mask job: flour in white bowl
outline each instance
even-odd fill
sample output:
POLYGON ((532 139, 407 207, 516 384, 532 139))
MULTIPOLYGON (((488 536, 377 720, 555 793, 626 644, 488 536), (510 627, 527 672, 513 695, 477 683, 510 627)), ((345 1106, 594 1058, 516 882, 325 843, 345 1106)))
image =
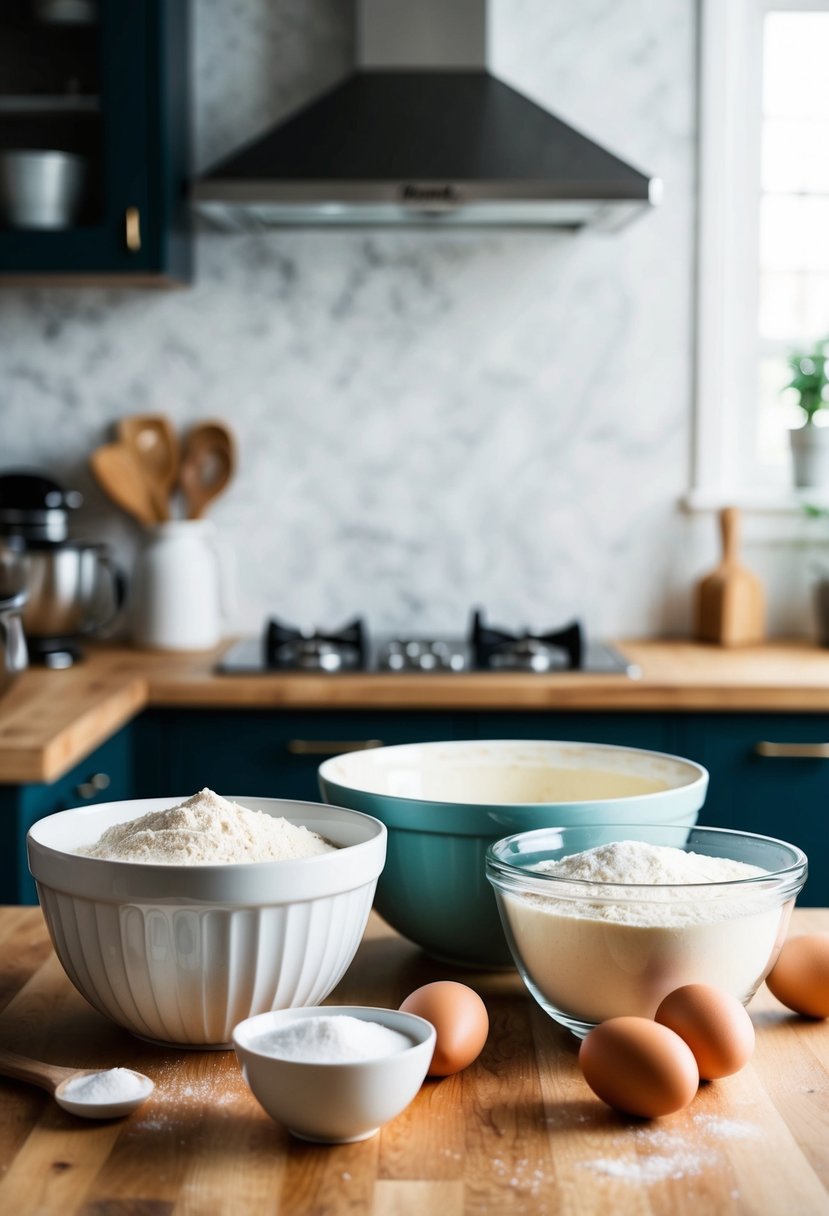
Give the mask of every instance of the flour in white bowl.
POLYGON ((95 844, 76 850, 80 854, 99 859, 167 865, 236 864, 300 859, 335 851, 337 847, 305 827, 234 803, 205 788, 185 802, 108 828, 95 844))

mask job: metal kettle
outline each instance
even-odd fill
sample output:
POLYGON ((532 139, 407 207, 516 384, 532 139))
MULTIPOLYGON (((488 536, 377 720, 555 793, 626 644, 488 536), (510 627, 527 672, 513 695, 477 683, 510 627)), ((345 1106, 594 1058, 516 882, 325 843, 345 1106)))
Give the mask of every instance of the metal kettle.
POLYGON ((7 691, 16 678, 28 665, 27 647, 22 622, 21 611, 27 599, 25 558, 22 544, 14 538, 0 539, 0 697, 7 691))
POLYGON ((37 471, 17 470, 0 475, 0 537, 15 538, 24 545, 27 599, 22 608, 22 621, 32 661, 55 667, 68 667, 80 657, 79 638, 96 633, 111 623, 120 612, 125 596, 125 580, 107 544, 69 538, 69 515, 83 500, 76 491, 67 491, 50 477, 37 471))

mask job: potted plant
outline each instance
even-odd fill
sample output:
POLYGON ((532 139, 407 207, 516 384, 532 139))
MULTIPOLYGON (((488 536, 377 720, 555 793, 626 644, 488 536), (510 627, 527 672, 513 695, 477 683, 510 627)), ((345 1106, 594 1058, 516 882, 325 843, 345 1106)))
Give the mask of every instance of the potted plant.
POLYGON ((823 425, 824 419, 829 423, 829 339, 823 339, 817 343, 812 351, 791 353, 788 363, 793 377, 785 388, 798 392, 798 404, 804 416, 803 426, 790 430, 795 487, 815 487, 829 484, 829 425, 823 425))

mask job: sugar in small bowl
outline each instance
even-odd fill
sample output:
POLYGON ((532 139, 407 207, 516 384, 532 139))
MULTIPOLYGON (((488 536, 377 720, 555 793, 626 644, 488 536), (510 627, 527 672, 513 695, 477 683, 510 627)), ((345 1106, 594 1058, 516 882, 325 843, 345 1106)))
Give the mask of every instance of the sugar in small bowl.
POLYGON ((233 1044, 244 1080, 266 1112, 298 1138, 319 1143, 346 1143, 367 1139, 407 1107, 421 1087, 431 1062, 436 1038, 434 1026, 419 1016, 389 1009, 348 1006, 320 1006, 268 1012, 244 1020, 233 1031, 233 1044))

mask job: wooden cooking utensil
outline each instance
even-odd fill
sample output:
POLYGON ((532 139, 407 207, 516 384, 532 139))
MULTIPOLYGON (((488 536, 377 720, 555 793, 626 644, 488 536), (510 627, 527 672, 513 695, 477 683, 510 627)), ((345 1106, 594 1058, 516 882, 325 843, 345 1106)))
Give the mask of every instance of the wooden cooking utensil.
POLYGON ((179 482, 185 498, 187 518, 196 519, 201 518, 208 503, 218 496, 226 487, 235 472, 236 460, 235 442, 232 434, 225 424, 214 420, 198 424, 191 428, 185 439, 179 471, 179 482))
POLYGON ((110 499, 124 511, 144 525, 153 526, 159 522, 154 500, 142 468, 130 447, 119 442, 104 445, 95 450, 90 457, 90 468, 98 483, 110 499))
POLYGON ((723 557, 719 565, 697 585, 696 600, 695 635, 700 640, 714 642, 724 646, 744 645, 759 642, 765 634, 765 599, 762 586, 758 578, 741 564, 738 557, 740 513, 735 506, 721 509, 720 522, 723 550, 723 557))
POLYGON ((158 519, 164 521, 170 519, 170 497, 178 480, 179 462, 179 446, 177 437, 170 419, 163 415, 142 414, 123 418, 117 423, 116 430, 120 441, 132 450, 137 459, 147 481, 158 519))
POLYGON ((79 1078, 109 1072, 105 1069, 79 1069, 49 1064, 0 1048, 0 1075, 32 1083, 44 1089, 54 1097, 58 1104, 71 1113, 90 1118, 110 1119, 128 1114, 146 1100, 154 1088, 153 1082, 142 1074, 126 1069, 145 1083, 140 1090, 135 1086, 136 1092, 131 1097, 91 1100, 74 1098, 66 1091, 70 1081, 79 1078))

